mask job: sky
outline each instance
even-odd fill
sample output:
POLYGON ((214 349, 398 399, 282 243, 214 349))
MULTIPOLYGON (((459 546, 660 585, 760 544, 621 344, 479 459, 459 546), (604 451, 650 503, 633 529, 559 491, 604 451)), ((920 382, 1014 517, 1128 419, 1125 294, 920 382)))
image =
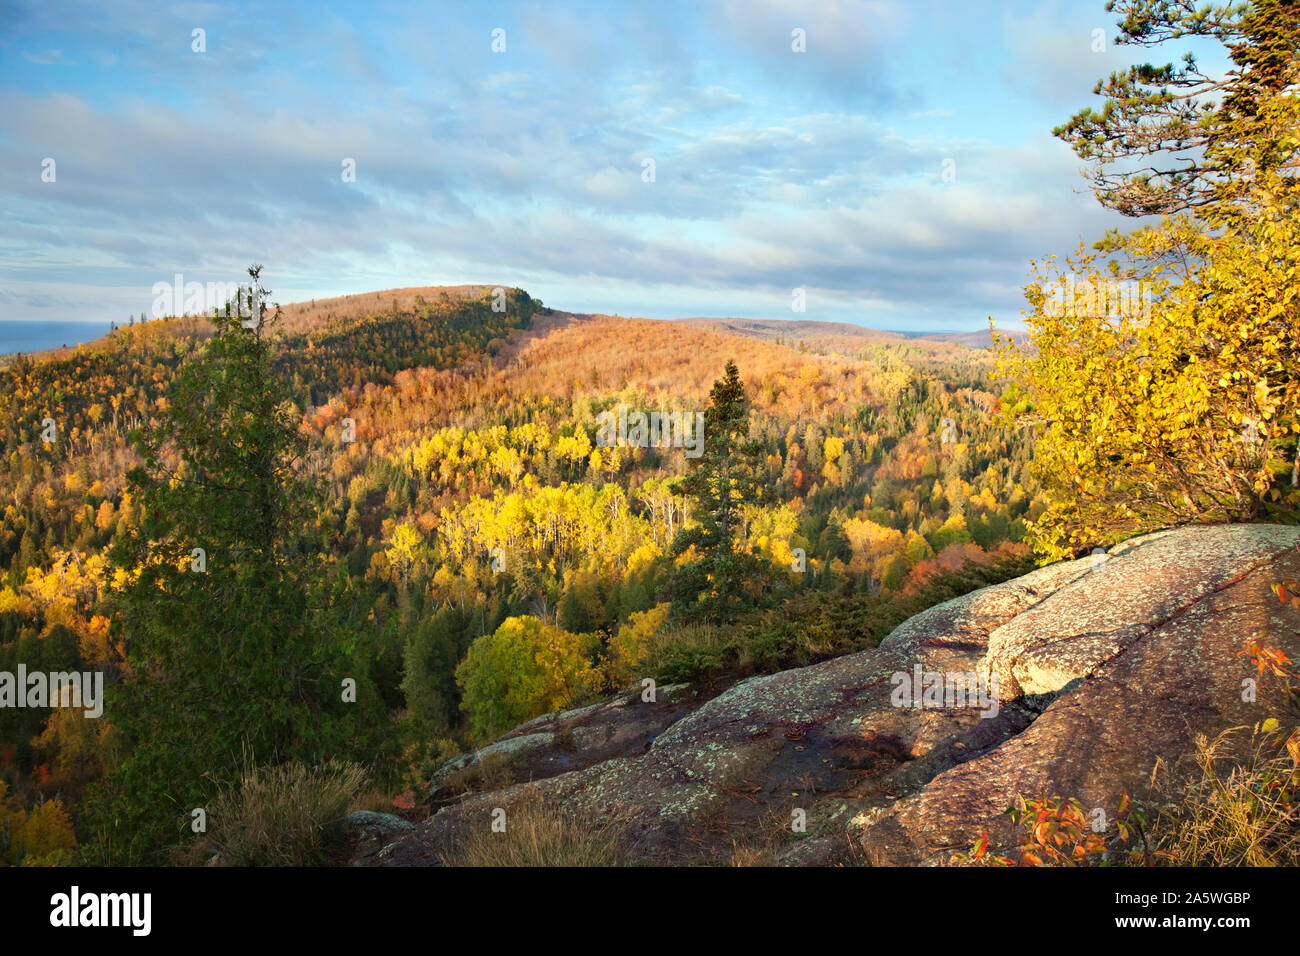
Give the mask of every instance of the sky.
POLYGON ((1101 0, 1026 0, 1002 4, 921 0, 691 0, 687 2, 169 3, 0 0, 0 321, 116 320, 152 310, 156 282, 236 282, 252 261, 264 264, 263 283, 280 303, 405 286, 476 283, 522 287, 554 309, 666 318, 693 316, 816 319, 898 330, 942 331, 1018 325, 1030 259, 1073 251, 1113 227, 1135 225, 1097 205, 1070 150, 1050 130, 1099 98, 1090 94, 1097 79, 1139 60, 1176 61, 1184 48, 1153 52, 1113 44, 1116 29, 1101 0))

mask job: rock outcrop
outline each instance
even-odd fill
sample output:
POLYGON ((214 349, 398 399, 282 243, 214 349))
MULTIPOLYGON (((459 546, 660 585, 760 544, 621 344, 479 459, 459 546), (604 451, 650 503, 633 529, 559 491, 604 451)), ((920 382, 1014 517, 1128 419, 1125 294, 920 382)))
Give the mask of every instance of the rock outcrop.
POLYGON ((1006 846, 1013 836, 1003 812, 1020 795, 1077 797, 1088 807, 1114 808, 1123 789, 1142 795, 1157 760, 1173 762, 1188 752, 1195 737, 1275 716, 1267 698, 1243 700, 1243 680, 1257 676, 1240 652, 1252 635, 1300 660, 1300 612, 1280 604, 1268 591, 1271 581, 1300 577, 1300 528, 1265 525, 1187 527, 1133 539, 1100 556, 1056 564, 932 607, 899 626, 876 648, 810 666, 741 681, 713 697, 685 687, 660 688, 653 703, 633 689, 615 701, 531 721, 479 752, 443 768, 433 782, 436 797, 451 801, 422 824, 355 862, 405 865, 432 864, 465 827, 487 827, 493 810, 548 795, 580 818, 626 820, 623 835, 648 858, 667 862, 726 860, 740 847, 761 846, 767 859, 786 864, 937 864, 987 831, 994 846, 1006 846), (474 768, 509 767, 495 790, 461 792, 474 768))

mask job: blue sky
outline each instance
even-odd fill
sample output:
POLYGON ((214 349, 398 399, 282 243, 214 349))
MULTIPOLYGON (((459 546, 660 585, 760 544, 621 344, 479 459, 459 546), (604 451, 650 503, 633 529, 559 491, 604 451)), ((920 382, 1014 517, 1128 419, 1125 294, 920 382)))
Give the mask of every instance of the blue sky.
POLYGON ((0 320, 117 320, 150 310, 156 281, 235 281, 252 260, 265 264, 265 283, 282 302, 403 286, 480 282, 521 286, 556 308, 667 318, 699 315, 823 319, 891 329, 943 330, 1017 324, 1029 258, 1068 251, 1126 221, 1100 208, 1086 190, 1076 157, 1049 132, 1090 100, 1095 80, 1138 59, 1175 60, 1184 48, 1152 53, 1113 45, 1114 25, 1101 0, 1039 0, 1001 4, 879 0, 696 0, 692 2, 341 4, 0 2, 0 320), (791 313, 793 288, 806 288, 806 313, 791 313), (791 50, 794 29, 806 31, 806 53, 791 50), (55 159, 55 182, 41 181, 45 158, 55 159), (206 52, 192 51, 194 29, 205 30, 206 52), (343 182, 342 163, 355 160, 356 182, 343 182), (494 29, 505 30, 505 52, 492 51, 494 29), (1092 50, 1096 29, 1105 30, 1105 53, 1092 50), (654 182, 643 181, 645 159, 654 159, 654 182))

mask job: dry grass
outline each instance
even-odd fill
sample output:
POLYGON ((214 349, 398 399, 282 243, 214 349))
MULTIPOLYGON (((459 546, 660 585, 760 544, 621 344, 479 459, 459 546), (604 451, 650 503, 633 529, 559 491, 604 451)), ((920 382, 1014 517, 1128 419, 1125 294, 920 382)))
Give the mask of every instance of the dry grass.
POLYGON ((1233 739, 1252 728, 1231 728, 1211 740, 1199 735, 1190 770, 1172 773, 1159 783, 1174 799, 1159 809, 1152 821, 1151 843, 1164 861, 1180 866, 1300 866, 1300 730, 1279 733, 1275 720, 1253 730, 1244 757, 1233 751, 1233 739))
POLYGON ((370 790, 355 797, 350 803, 349 811, 368 811, 393 814, 395 805, 393 796, 377 790, 370 790))
POLYGON ((509 754, 489 753, 471 765, 448 775, 438 786, 438 791, 452 794, 503 789, 517 782, 514 768, 509 754))
POLYGON ((778 865, 784 853, 800 840, 807 839, 810 834, 797 834, 792 831, 792 811, 798 801, 782 800, 763 808, 755 818, 744 825, 741 839, 732 838, 730 858, 724 862, 733 867, 773 867, 778 865))
POLYGON ((1193 752, 1171 768, 1158 760, 1151 777, 1151 797, 1138 805, 1124 798, 1119 805, 1119 837, 1108 842, 1090 831, 1078 800, 1020 801, 1025 840, 1018 860, 989 852, 986 838, 976 842, 971 852, 954 854, 949 865, 990 866, 1027 865, 1038 866, 1083 865, 1111 861, 1119 864, 1228 867, 1300 866, 1300 729, 1282 730, 1274 718, 1259 725, 1228 728, 1213 739, 1197 734, 1193 752), (1044 819, 1053 824, 1046 839, 1038 834, 1044 819))
POLYGON ((313 768, 296 763, 272 767, 247 766, 239 780, 220 786, 208 812, 208 833, 200 855, 209 856, 215 852, 219 864, 237 866, 305 866, 323 863, 331 853, 330 831, 340 822, 366 779, 363 769, 353 764, 333 761, 313 768))
POLYGON ((775 865, 773 855, 770 851, 751 846, 745 846, 738 844, 733 844, 730 865, 734 867, 767 867, 775 865))
POLYGON ((787 799, 765 804, 765 786, 755 784, 721 789, 728 796, 748 801, 752 807, 720 806, 697 819, 687 828, 680 843, 665 859, 671 865, 746 867, 775 867, 795 844, 810 837, 817 830, 814 823, 810 833, 795 833, 792 829, 792 811, 800 801, 787 799))
POLYGON ((506 810, 506 830, 493 833, 490 815, 484 813, 481 823, 466 832, 455 847, 443 854, 442 863, 447 866, 487 867, 608 867, 638 865, 641 861, 619 839, 620 820, 614 816, 597 823, 579 819, 550 798, 531 796, 519 801, 506 810))

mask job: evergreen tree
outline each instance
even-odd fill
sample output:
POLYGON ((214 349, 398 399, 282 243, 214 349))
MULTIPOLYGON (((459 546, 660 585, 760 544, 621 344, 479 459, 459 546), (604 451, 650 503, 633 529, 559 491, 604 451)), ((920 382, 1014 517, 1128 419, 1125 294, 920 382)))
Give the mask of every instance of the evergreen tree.
POLYGON ((457 690, 453 674, 460 658, 459 643, 467 621, 467 615, 459 609, 447 607, 410 625, 404 651, 402 688, 409 713, 422 733, 436 735, 446 733, 456 715, 457 690))
POLYGON ((710 394, 710 407, 705 411, 702 454, 693 461, 690 473, 672 485, 672 493, 694 498, 697 523, 680 531, 669 550, 677 557, 694 549, 695 559, 676 567, 670 586, 672 612, 681 621, 727 622, 749 603, 770 575, 764 562, 756 556, 736 549, 742 534, 743 506, 758 503, 763 461, 759 444, 749 439, 749 407, 736 364, 728 360, 723 378, 715 382, 710 394))
POLYGON ((567 587, 559 608, 559 618, 560 626, 571 633, 585 633, 593 630, 594 626, 586 606, 579 593, 579 586, 574 582, 567 587))
POLYGON ((130 677, 110 695, 106 715, 120 739, 123 756, 96 799, 99 829, 109 855, 125 862, 143 861, 180 835, 192 809, 203 805, 215 782, 231 778, 246 749, 260 763, 321 759, 329 752, 341 709, 342 647, 330 622, 314 609, 327 585, 319 560, 299 547, 299 537, 319 499, 319 491, 298 469, 305 446, 286 384, 273 373, 273 350, 261 320, 259 267, 250 268, 256 328, 245 328, 231 312, 214 317, 215 332, 199 358, 181 369, 165 414, 133 439, 143 463, 129 471, 129 489, 140 515, 111 552, 125 582, 113 596, 116 632, 124 649, 130 677))
POLYGON ((1088 175, 1100 202, 1127 215, 1136 216, 1251 204, 1252 181, 1259 175, 1297 166, 1295 142, 1280 135, 1275 114, 1266 105, 1295 92, 1300 79, 1300 0, 1259 0, 1199 5, 1182 0, 1110 0, 1106 9, 1122 14, 1116 44, 1154 46, 1185 37, 1210 38, 1222 42, 1234 65, 1222 78, 1203 74, 1190 52, 1180 66, 1139 64, 1098 82, 1093 92, 1106 98, 1102 109, 1083 109, 1053 132, 1092 165, 1088 175))

